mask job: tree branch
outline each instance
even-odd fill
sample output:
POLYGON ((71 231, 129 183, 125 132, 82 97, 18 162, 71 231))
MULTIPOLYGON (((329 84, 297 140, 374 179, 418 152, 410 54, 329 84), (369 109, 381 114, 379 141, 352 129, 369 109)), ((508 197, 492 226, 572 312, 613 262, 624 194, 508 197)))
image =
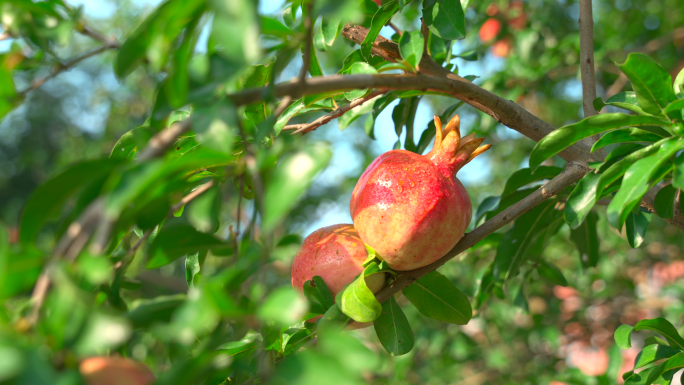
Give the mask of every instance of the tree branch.
MULTIPOLYGON (((275 96, 280 97, 290 96, 295 99, 305 95, 334 91, 339 91, 374 88, 378 90, 419 90, 443 92, 463 101, 475 107, 488 114, 498 121, 534 140, 538 141, 556 128, 528 112, 514 102, 502 98, 446 70, 445 71, 455 77, 447 77, 409 74, 403 75, 390 74, 370 75, 336 75, 321 77, 307 78, 303 84, 291 82, 280 83, 274 86, 275 96)), ((591 152, 589 146, 581 142, 570 147, 559 154, 565 161, 601 161, 605 156, 602 151, 591 152)), ((236 93, 227 95, 230 100, 238 106, 252 103, 262 100, 265 94, 264 88, 251 88, 236 93)), ((426 62, 425 56, 419 65, 422 71, 426 62)))
POLYGON ((28 87, 18 93, 20 97, 24 97, 28 93, 42 86, 44 83, 62 73, 71 69, 82 61, 94 56, 99 55, 111 48, 107 46, 101 46, 91 51, 73 59, 64 64, 60 64, 53 69, 48 75, 41 78, 34 79, 28 87))
MULTIPOLYGON (((593 29, 592 0, 580 0, 580 14, 579 18, 580 38, 580 67, 583 95, 583 109, 585 118, 592 116, 597 115, 597 111, 593 107, 593 100, 596 99, 596 90, 594 56, 593 29)), ((599 135, 595 135, 593 139, 597 140, 599 135)))
POLYGON ((429 265, 414 270, 401 272, 393 283, 376 294, 378 301, 382 302, 411 284, 418 279, 430 272, 435 270, 461 253, 474 246, 486 237, 530 210, 547 199, 555 195, 587 174, 591 170, 586 163, 573 163, 568 164, 564 171, 530 195, 512 206, 501 212, 494 217, 464 236, 455 247, 439 260, 429 265))
POLYGON ((349 104, 341 106, 335 110, 321 117, 310 123, 304 124, 288 125, 283 128, 284 131, 295 131, 291 134, 305 134, 312 131, 338 117, 352 109, 363 104, 368 101, 377 97, 387 92, 388 91, 375 91, 367 96, 355 99, 349 104))

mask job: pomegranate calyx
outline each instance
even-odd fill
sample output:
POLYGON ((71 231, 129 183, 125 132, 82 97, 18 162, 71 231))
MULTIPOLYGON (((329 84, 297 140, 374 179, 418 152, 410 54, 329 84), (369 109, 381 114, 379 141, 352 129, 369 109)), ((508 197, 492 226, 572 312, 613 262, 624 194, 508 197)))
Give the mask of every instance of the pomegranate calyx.
POLYGON ((434 119, 436 130, 435 141, 432 149, 426 156, 439 168, 441 172, 450 177, 455 175, 460 169, 476 157, 491 148, 491 145, 480 146, 485 138, 476 138, 474 132, 461 138, 460 133, 460 119, 459 115, 454 115, 443 130, 441 119, 435 115, 434 119))

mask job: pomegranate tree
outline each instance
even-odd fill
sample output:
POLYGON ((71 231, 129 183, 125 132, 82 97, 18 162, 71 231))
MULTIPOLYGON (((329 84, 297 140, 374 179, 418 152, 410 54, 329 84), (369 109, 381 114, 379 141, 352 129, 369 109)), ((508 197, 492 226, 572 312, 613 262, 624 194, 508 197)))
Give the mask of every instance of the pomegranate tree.
MULTIPOLYGON (((292 269, 292 285, 298 292, 303 293, 303 287, 306 281, 310 280, 315 276, 320 276, 326 284, 331 293, 333 298, 358 276, 364 269, 363 264, 368 256, 366 247, 351 224, 338 224, 316 230, 305 239, 293 262, 292 269)), ((366 285, 374 294, 385 286, 385 273, 379 273, 365 277, 366 285)), ((312 321, 321 317, 317 317, 308 321, 312 321)))
POLYGON ((359 180, 352 194, 350 209, 355 228, 362 241, 372 247, 394 270, 411 270, 430 264, 445 255, 462 237, 472 217, 472 205, 466 190, 456 177, 456 173, 471 160, 491 147, 490 145, 480 146, 484 139, 471 134, 461 138, 459 128, 460 120, 457 114, 449 122, 444 131, 439 117, 435 116, 436 135, 433 149, 426 156, 403 150, 392 150, 381 155, 370 164, 359 180))

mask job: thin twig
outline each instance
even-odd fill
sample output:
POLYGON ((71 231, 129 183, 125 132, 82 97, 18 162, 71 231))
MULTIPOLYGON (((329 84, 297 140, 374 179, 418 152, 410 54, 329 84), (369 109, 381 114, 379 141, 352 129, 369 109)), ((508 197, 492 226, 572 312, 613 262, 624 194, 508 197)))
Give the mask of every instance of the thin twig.
POLYGON ((291 134, 305 134, 315 130, 319 127, 342 115, 350 110, 367 102, 368 101, 388 92, 386 89, 382 91, 376 91, 364 97, 358 98, 346 105, 341 106, 335 110, 321 117, 310 123, 305 124, 289 125, 283 128, 284 131, 295 131, 291 134))
MULTIPOLYGON (((592 4, 592 0, 580 0, 580 15, 579 19, 580 37, 580 67, 583 95, 583 102, 584 118, 597 115, 597 111, 593 108, 593 102, 596 97, 596 89, 594 61, 593 27, 592 4)), ((598 140, 598 134, 591 139, 598 140)))
POLYGON ((182 207, 198 197, 203 194, 214 186, 214 180, 205 183, 201 185, 190 193, 182 198, 178 203, 174 204, 171 208, 170 215, 173 215, 173 213, 181 209, 182 207))
POLYGON ((310 65, 311 61, 311 52, 313 48, 313 26, 311 14, 313 10, 313 2, 308 2, 307 7, 306 14, 304 18, 303 26, 306 32, 305 37, 303 57, 303 62, 298 79, 299 83, 305 83, 306 75, 309 70, 310 65))
POLYGON ((101 33, 102 32, 97 31, 86 25, 85 24, 82 28, 78 29, 78 32, 84 35, 92 38, 100 42, 105 46, 112 49, 118 49, 120 46, 120 44, 116 37, 108 37, 101 33))
POLYGON ((501 212, 494 217, 464 236, 455 247, 439 260, 429 265, 410 271, 401 272, 393 283, 376 294, 376 298, 381 302, 407 287, 418 279, 441 266, 448 261, 475 245, 486 237, 530 210, 547 199, 556 195, 567 187, 587 174, 590 170, 586 164, 578 163, 570 163, 563 172, 542 186, 532 194, 501 212))
POLYGON ((111 47, 105 46, 101 46, 87 53, 75 58, 71 60, 66 63, 58 65, 47 75, 41 78, 34 79, 28 87, 18 93, 20 97, 24 97, 28 93, 38 88, 44 84, 44 83, 60 74, 61 73, 69 70, 82 61, 94 56, 98 55, 108 50, 111 47))
POLYGON ((400 36, 402 36, 403 32, 402 30, 398 28, 395 24, 390 21, 388 25, 400 36))

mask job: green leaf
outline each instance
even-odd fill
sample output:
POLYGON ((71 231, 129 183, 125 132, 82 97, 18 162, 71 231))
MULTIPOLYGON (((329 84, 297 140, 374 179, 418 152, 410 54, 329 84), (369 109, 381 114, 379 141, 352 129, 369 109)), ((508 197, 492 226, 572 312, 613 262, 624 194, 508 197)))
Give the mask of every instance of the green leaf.
POLYGON ((666 361, 665 361, 654 367, 652 371, 649 374, 646 381, 645 380, 644 385, 651 385, 657 381, 662 384, 662 382, 658 380, 664 377, 662 376, 667 372, 673 370, 678 370, 684 366, 684 353, 678 353, 666 361))
POLYGON ((596 267, 599 257, 599 240, 597 232, 597 228, 598 216, 595 212, 589 211, 585 221, 582 222, 578 227, 571 229, 570 238, 576 246, 579 252, 581 262, 584 269, 591 267, 596 267))
POLYGON ((392 17, 399 9, 399 5, 396 0, 392 0, 387 2, 380 7, 374 15, 368 33, 362 42, 360 50, 362 57, 365 58, 370 64, 372 46, 375 40, 378 36, 382 28, 389 22, 392 17))
POLYGON ((405 354, 411 351, 414 345, 414 334, 406 317, 392 295, 391 297, 382 304, 382 313, 374 322, 374 328, 379 340, 387 352, 393 356, 397 356, 405 354))
POLYGON ((199 17, 195 17, 188 25, 184 34, 183 39, 179 47, 174 51, 172 61, 167 78, 166 78, 162 87, 162 91, 166 93, 166 98, 172 108, 178 108, 183 107, 186 103, 190 85, 189 72, 188 68, 193 55, 199 33, 196 29, 199 22, 199 17))
POLYGON ((635 327, 628 325, 622 325, 618 327, 614 333, 614 338, 618 346, 622 349, 629 349, 631 346, 631 335, 635 327))
MULTIPOLYGON (((679 350, 666 345, 654 344, 644 347, 635 360, 634 369, 640 368, 662 359, 671 357, 681 352, 679 350)), ((627 326, 631 329, 628 325, 622 325, 621 327, 627 326)))
POLYGON ((468 323, 472 316, 472 308, 467 296, 463 293, 447 278, 438 272, 432 271, 403 290, 403 293, 420 312, 427 317, 446 322, 455 324, 464 325, 468 323))
POLYGON ((366 285, 365 277, 371 274, 379 268, 377 264, 373 262, 367 266, 361 274, 341 292, 337 296, 335 301, 338 307, 345 315, 358 322, 371 322, 377 319, 380 315, 382 311, 382 305, 378 302, 373 293, 366 285))
POLYGON ((580 180, 567 199, 564 209, 564 219, 569 225, 571 229, 577 229, 584 221, 587 216, 591 211, 597 201, 596 197, 597 185, 602 175, 591 172, 580 180))
POLYGON ((307 313, 308 305, 306 301, 302 298, 290 287, 282 287, 273 291, 259 308, 257 314, 262 320, 267 321, 272 320, 281 325, 291 325, 299 321, 303 315, 307 313))
POLYGON ((665 165, 669 158, 677 152, 684 149, 684 140, 680 139, 675 141, 670 141, 663 143, 656 153, 634 163, 626 172, 620 189, 608 206, 607 211, 609 222, 616 228, 621 228, 627 216, 639 203, 642 197, 657 180, 655 180, 661 173, 661 166, 665 165))
POLYGON ((371 139, 375 139, 374 134, 374 127, 376 119, 385 108, 395 100, 395 96, 391 93, 380 97, 376 99, 373 105, 373 109, 372 114, 367 117, 365 124, 365 130, 367 134, 371 139))
POLYGON ((263 34, 270 35, 278 37, 285 39, 293 35, 293 31, 289 28, 281 23, 277 20, 270 17, 264 16, 260 16, 261 22, 261 31, 263 34))
POLYGON ((368 101, 361 105, 356 107, 349 111, 344 114, 337 119, 339 129, 342 130, 346 129, 351 123, 360 117, 373 111, 373 109, 376 98, 368 101))
POLYGON ((164 225, 157 235, 150 247, 150 257, 146 266, 147 269, 154 269, 168 264, 185 255, 213 249, 225 249, 230 246, 223 241, 211 235, 199 232, 189 225, 183 224, 177 224, 173 225, 164 225))
MULTIPOLYGON (((375 68, 368 64, 363 62, 356 62, 351 65, 350 69, 351 75, 364 74, 378 74, 378 72, 375 68)), ((347 100, 351 101, 355 99, 359 98, 363 96, 367 93, 367 90, 364 89, 360 90, 347 91, 344 94, 347 100)))
POLYGON ((660 136, 637 128, 630 128, 628 129, 623 129, 612 131, 604 135, 593 145, 591 150, 592 152, 611 144, 619 143, 640 142, 649 142, 654 143, 664 138, 660 136))
POLYGON ((332 46, 342 28, 343 25, 340 18, 333 15, 326 17, 322 18, 322 32, 325 44, 329 46, 332 46))
POLYGON ((672 79, 668 72, 647 55, 639 53, 630 53, 624 64, 618 66, 629 79, 636 94, 639 106, 648 113, 658 116, 665 116, 664 109, 668 104, 676 99, 672 86, 672 79))
POLYGON ((132 323, 134 328, 147 328, 155 323, 168 323, 171 319, 174 312, 185 302, 186 297, 185 293, 168 296, 158 296, 152 299, 147 299, 137 300, 133 302, 129 311, 123 315, 132 323))
POLYGON ((667 105, 667 106, 663 112, 667 113, 684 109, 684 99, 679 99, 681 100, 676 100, 667 105))
POLYGON ((543 260, 539 260, 537 267, 537 270, 542 278, 546 279, 546 280, 555 285, 566 286, 569 284, 560 269, 555 265, 543 260))
POLYGON ((630 212, 627 217, 625 223, 626 223, 626 227, 625 231, 629 245, 633 248, 638 248, 643 243, 647 229, 651 219, 651 215, 640 211, 635 214, 634 212, 630 212))
POLYGON ((684 152, 675 159, 674 164, 674 168, 672 181, 672 185, 677 189, 684 190, 684 152))
POLYGON ((254 349, 260 346, 260 342, 258 339, 262 338, 259 333, 247 333, 244 338, 238 341, 233 341, 224 343, 217 347, 217 351, 218 350, 222 351, 220 352, 229 356, 234 356, 241 353, 254 349))
POLYGON ((424 48, 424 37, 420 31, 407 32, 403 33, 399 41, 399 48, 402 59, 414 69, 418 67, 422 57, 424 48))
POLYGON ((588 117, 577 123, 565 126, 555 130, 539 141, 532 151, 529 162, 530 168, 535 169, 545 160, 559 153, 566 148, 583 139, 602 132, 622 127, 629 126, 660 125, 668 123, 660 118, 649 116, 630 115, 621 113, 607 113, 588 117))
MULTIPOLYGON (((308 70, 309 74, 313 77, 318 76, 322 76, 324 75, 320 66, 314 46, 311 46, 309 66, 308 70)), ((303 60, 306 44, 302 44, 300 50, 302 54, 302 60, 303 60)))
POLYGON ((212 62, 211 68, 213 72, 216 66, 220 66, 220 72, 230 76, 238 72, 243 68, 251 64, 259 58, 260 54, 259 31, 257 26, 259 22, 255 3, 248 0, 233 0, 229 2, 214 0, 208 3, 215 12, 213 19, 211 33, 207 45, 209 55, 216 55, 220 60, 212 62))
POLYGON ((0 86, 0 110, 0 119, 13 109, 16 104, 21 100, 17 98, 17 94, 11 70, 7 64, 7 54, 2 54, 0 57, 0 86))
POLYGON ((320 276, 314 276, 313 279, 305 282, 303 288, 304 295, 309 302, 310 308, 310 313, 319 314, 325 314, 330 307, 334 305, 334 300, 327 286, 320 276))
POLYGON ((669 342, 670 346, 684 351, 684 340, 678 333, 675 327, 667 320, 665 318, 659 317, 660 318, 642 320, 634 326, 634 331, 645 330, 652 330, 662 335, 669 342))
POLYGON ((123 134, 112 149, 110 154, 110 158, 115 159, 133 159, 138 149, 144 147, 147 143, 154 135, 156 132, 149 126, 142 126, 133 129, 123 134))
MULTIPOLYGON (((646 147, 641 148, 628 154, 621 159, 616 161, 616 157, 610 164, 607 157, 606 163, 599 168, 598 172, 601 173, 601 177, 597 186, 596 196, 598 201, 605 194, 604 190, 616 181, 636 162, 641 159, 649 156, 657 152, 660 147, 664 144, 675 140, 671 138, 667 138, 646 147), (608 167, 603 167, 609 164, 611 165, 608 167)), ((609 157, 620 150, 621 154, 623 149, 629 151, 634 149, 631 144, 619 147, 609 154, 609 157)))
POLYGON ((642 371, 638 373, 628 372, 632 374, 625 379, 624 385, 646 385, 647 381, 651 374, 658 367, 652 367, 642 371))
POLYGON ((312 145, 305 150, 292 154, 280 162, 274 173, 273 178, 265 193, 264 201, 263 226, 265 231, 271 231, 285 216, 303 194, 312 182, 314 177, 327 166, 332 155, 330 149, 323 145, 312 145))
POLYGON ((130 35, 124 40, 117 52, 114 68, 116 76, 123 78, 132 71, 146 59, 155 71, 161 70, 165 65, 172 42, 176 39, 186 26, 202 13, 204 9, 204 1, 196 0, 170 0, 163 3, 130 35))
POLYGON ((199 284, 201 277, 201 272, 204 262, 206 258, 207 252, 203 251, 204 252, 198 252, 193 254, 187 255, 185 264, 186 272, 186 281, 189 287, 194 287, 199 284))
POLYGON ((630 91, 626 91, 614 95, 604 102, 602 98, 597 98, 593 101, 593 105, 596 110, 599 111, 604 107, 608 105, 624 109, 635 113, 639 115, 650 115, 640 108, 637 101, 636 93, 630 91))
POLYGON ((533 182, 542 180, 551 179, 558 175, 564 169, 557 167, 545 166, 541 166, 533 171, 529 168, 523 168, 513 173, 507 180, 503 191, 500 198, 505 198, 518 189, 533 182))
POLYGON ((227 100, 222 100, 207 106, 201 105, 196 106, 193 115, 193 129, 197 134, 195 138, 204 147, 226 154, 230 154, 233 147, 235 134, 238 123, 237 113, 234 105, 227 100))
POLYGON ((662 218, 668 219, 672 219, 674 215, 675 207, 675 199, 677 190, 672 184, 665 186, 659 190, 655 198, 654 203, 655 210, 658 215, 662 218))
POLYGON ((520 217, 516 220, 513 227, 507 232, 506 232, 497 249, 497 253, 493 263, 494 267, 493 271, 496 281, 501 282, 505 282, 517 274, 522 263, 528 258, 540 256, 535 252, 541 252, 545 238, 545 231, 551 228, 550 224, 562 214, 559 211, 554 209, 555 202, 546 201, 520 217))
POLYGON ((465 15, 459 0, 425 0, 422 12, 424 20, 430 31, 440 38, 447 40, 459 40, 464 38, 466 34, 465 27, 465 15))
POLYGON ((682 99, 684 98, 684 69, 682 69, 677 75, 673 84, 673 89, 677 98, 682 99))
POLYGON ((484 199, 480 204, 477 209, 474 222, 476 226, 485 214, 498 207, 500 200, 500 196, 491 196, 484 199))
POLYGON ((36 189, 27 203, 22 216, 20 232, 20 241, 24 244, 30 243, 34 241, 40 229, 53 215, 57 214, 66 201, 82 188, 92 181, 110 174, 122 161, 118 159, 99 159, 85 161, 76 164, 46 182, 36 189))

